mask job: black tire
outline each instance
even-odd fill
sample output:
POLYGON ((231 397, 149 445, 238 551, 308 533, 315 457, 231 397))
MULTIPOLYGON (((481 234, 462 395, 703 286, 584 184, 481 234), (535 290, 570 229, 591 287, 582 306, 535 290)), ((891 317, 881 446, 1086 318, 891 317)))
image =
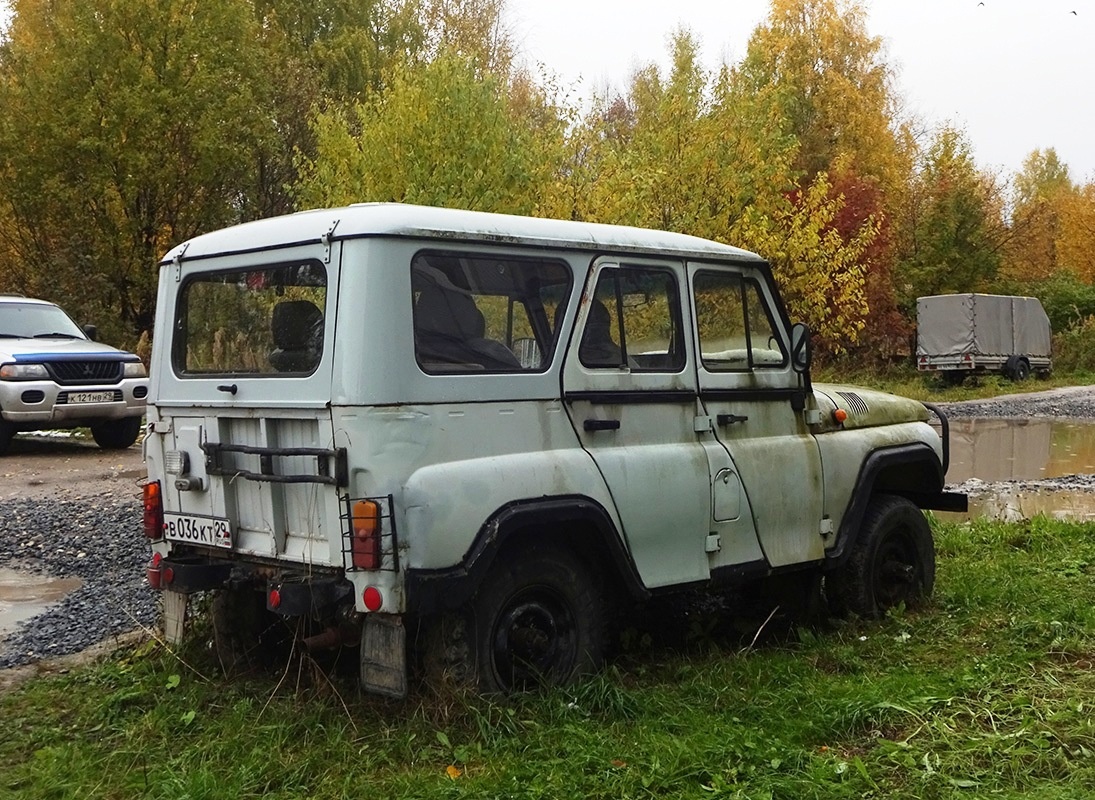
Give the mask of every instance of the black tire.
POLYGON ((237 587, 218 590, 213 594, 211 610, 214 652, 222 670, 229 675, 257 668, 270 666, 288 654, 292 638, 285 622, 281 617, 267 610, 264 592, 251 588, 237 587))
POLYGON ((518 692, 551 685, 566 685, 578 676, 596 671, 602 663, 605 646, 606 607, 589 566, 568 552, 552 546, 533 544, 521 550, 501 554, 477 594, 462 613, 446 615, 434 622, 427 641, 426 668, 431 677, 473 685, 484 694, 518 692))
POLYGON ((1005 364, 1004 372, 1014 382, 1021 382, 1025 380, 1029 377, 1031 370, 1030 365, 1028 360, 1019 356, 1010 356, 1005 364))
POLYGON ((6 454, 16 431, 14 426, 10 423, 0 418, 0 455, 6 454))
POLYGON ((835 572, 827 583, 836 610, 847 610, 865 618, 878 618, 888 610, 902 604, 912 609, 933 592, 935 576, 935 548, 929 525, 922 512, 909 499, 883 494, 872 499, 865 513, 860 534, 844 566, 835 572))
POLYGON ((142 426, 142 418, 137 416, 99 422, 91 426, 92 435, 97 444, 103 449, 111 450, 124 449, 128 448, 135 443, 140 434, 142 426))

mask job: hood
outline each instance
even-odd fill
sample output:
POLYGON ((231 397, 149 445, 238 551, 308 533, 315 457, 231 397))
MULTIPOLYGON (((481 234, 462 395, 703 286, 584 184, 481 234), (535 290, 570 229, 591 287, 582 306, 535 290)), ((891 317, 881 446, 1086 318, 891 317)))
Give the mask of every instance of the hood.
POLYGON ((136 360, 136 356, 122 351, 103 343, 84 339, 59 338, 9 339, 0 338, 0 361, 35 362, 54 360, 89 359, 98 360, 136 360))
POLYGON ((928 410, 921 402, 889 393, 850 385, 820 384, 813 385, 815 399, 821 414, 821 430, 850 429, 872 427, 911 422, 927 422, 930 416, 928 410), (838 408, 848 414, 842 425, 833 420, 833 413, 838 408))

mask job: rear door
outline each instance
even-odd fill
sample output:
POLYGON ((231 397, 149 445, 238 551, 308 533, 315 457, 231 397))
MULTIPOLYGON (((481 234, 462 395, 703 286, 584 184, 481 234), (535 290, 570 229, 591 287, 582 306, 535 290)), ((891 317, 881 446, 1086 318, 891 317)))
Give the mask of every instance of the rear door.
POLYGON ((146 447, 152 473, 164 476, 163 497, 168 538, 199 545, 311 564, 341 565, 338 484, 344 481, 345 454, 335 450, 329 406, 339 243, 329 248, 307 247, 167 266, 167 289, 162 288, 158 336, 169 341, 158 343, 150 412, 151 432, 146 447))

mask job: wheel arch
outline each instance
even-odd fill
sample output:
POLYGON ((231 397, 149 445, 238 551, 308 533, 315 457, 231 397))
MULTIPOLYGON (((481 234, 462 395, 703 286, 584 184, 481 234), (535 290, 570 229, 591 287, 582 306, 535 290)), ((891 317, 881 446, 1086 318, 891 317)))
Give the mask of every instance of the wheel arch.
POLYGON ((439 570, 409 570, 407 574, 407 593, 411 612, 420 616, 458 608, 475 595, 495 561, 521 547, 523 541, 533 540, 557 543, 585 558, 594 559, 604 568, 606 581, 611 587, 636 599, 643 599, 649 596, 632 559, 608 512, 597 502, 587 497, 575 495, 514 501, 498 509, 485 521, 459 565, 439 570))
POLYGON ((955 505, 943 490, 944 474, 942 465, 934 450, 925 443, 915 443, 874 450, 864 459, 850 499, 839 528, 836 543, 826 554, 826 568, 839 567, 845 562, 861 531, 863 520, 872 497, 879 493, 891 494, 905 497, 922 509, 950 509, 955 505))

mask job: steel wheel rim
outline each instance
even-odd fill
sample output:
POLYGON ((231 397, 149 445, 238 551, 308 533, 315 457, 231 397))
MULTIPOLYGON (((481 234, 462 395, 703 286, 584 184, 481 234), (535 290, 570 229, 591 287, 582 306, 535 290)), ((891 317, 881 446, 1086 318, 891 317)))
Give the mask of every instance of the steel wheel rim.
POLYGON ((873 581, 875 600, 881 609, 889 608, 907 601, 915 596, 922 581, 922 573, 915 543, 907 530, 902 527, 890 532, 881 542, 875 557, 873 581))
POLYGON ((561 598, 546 589, 524 592, 514 597, 503 609, 496 622, 491 642, 493 665, 501 684, 510 689, 526 689, 545 681, 563 677, 574 662, 577 638, 573 613, 561 598))

